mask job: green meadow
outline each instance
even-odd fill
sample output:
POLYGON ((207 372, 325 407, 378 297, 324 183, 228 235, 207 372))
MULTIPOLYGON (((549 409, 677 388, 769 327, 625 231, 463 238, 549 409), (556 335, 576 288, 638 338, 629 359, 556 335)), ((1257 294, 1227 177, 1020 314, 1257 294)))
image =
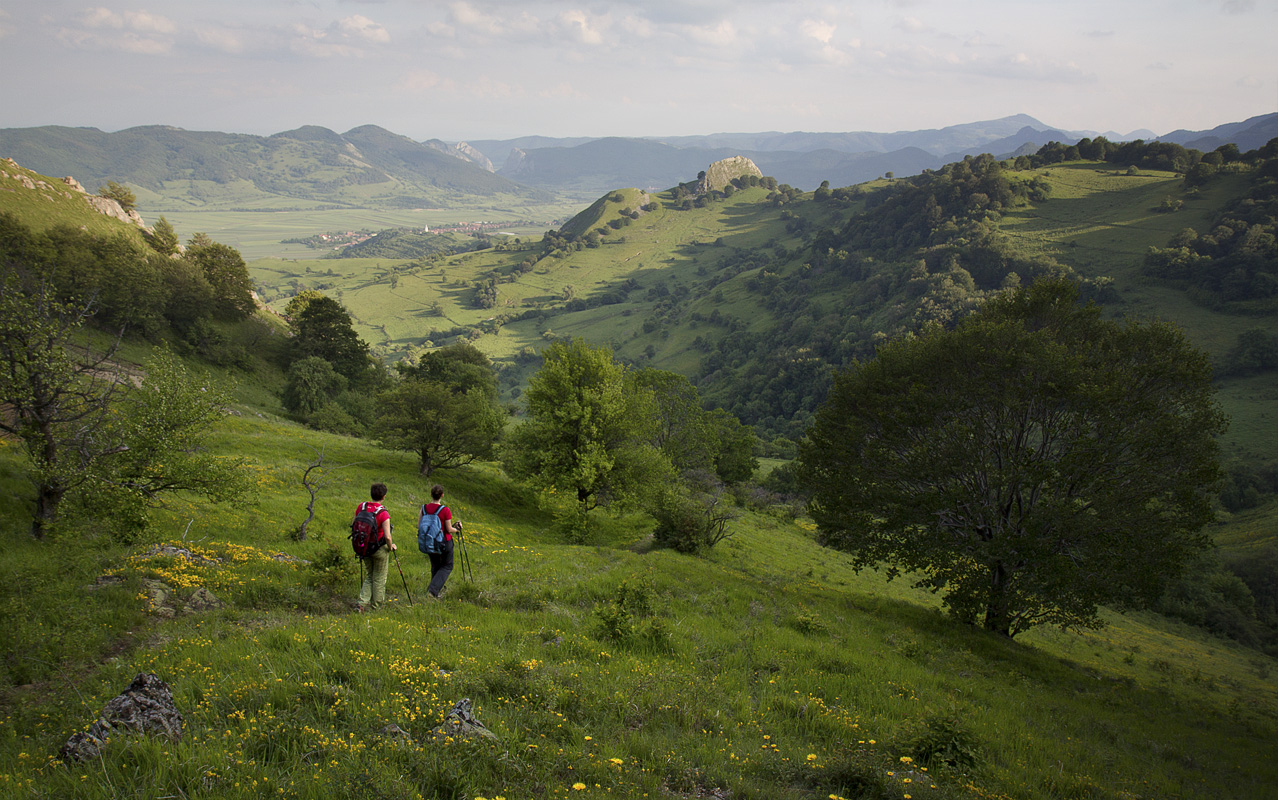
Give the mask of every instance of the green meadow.
POLYGON ((90 528, 72 526, 51 541, 32 541, 24 530, 22 466, 11 444, 0 449, 0 482, 4 484, 0 622, 6 631, 0 716, 0 784, 8 797, 64 797, 694 798, 1261 798, 1273 796, 1278 699, 1273 660, 1154 616, 1105 614, 1109 626, 1097 631, 1035 630, 1011 642, 957 623, 940 612, 935 597, 871 571, 855 573, 843 556, 815 545, 809 523, 762 510, 745 514, 729 539, 702 558, 651 548, 646 517, 597 513, 587 542, 566 545, 554 530, 558 498, 534 495, 488 464, 440 474, 448 503, 465 526, 466 571, 460 558, 441 602, 426 599, 429 564, 412 546, 411 523, 429 488, 411 455, 377 450, 364 441, 306 431, 256 406, 227 417, 214 442, 217 453, 242 458, 255 490, 247 502, 217 507, 178 499, 154 520, 152 541, 122 546, 90 528), (96 763, 61 763, 57 749, 141 671, 168 681, 185 722, 181 741, 113 737, 96 763), (345 538, 348 517, 373 480, 385 480, 400 547, 388 581, 389 605, 371 614, 351 612, 360 574, 345 538), (494 741, 436 740, 430 732, 461 698, 469 698, 494 741), (146 580, 164 581, 181 599, 203 586, 227 604, 222 609, 160 617, 146 580), (307 514, 301 472, 321 454, 328 471, 306 542, 289 537, 307 514), (188 556, 150 554, 152 543, 171 543, 188 556))

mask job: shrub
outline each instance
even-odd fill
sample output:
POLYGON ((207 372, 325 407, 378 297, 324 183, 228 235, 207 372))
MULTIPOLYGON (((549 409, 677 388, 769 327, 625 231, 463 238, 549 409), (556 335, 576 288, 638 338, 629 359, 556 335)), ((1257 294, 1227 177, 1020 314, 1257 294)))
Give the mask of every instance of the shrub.
POLYGON ((331 591, 338 591, 354 582, 356 562, 348 546, 344 546, 344 542, 329 544, 310 564, 310 583, 315 586, 322 587, 331 591))
POLYGON ((599 637, 624 647, 634 647, 660 652, 668 652, 671 648, 670 634, 663 619, 656 615, 651 584, 645 578, 634 581, 625 578, 617 587, 612 598, 596 607, 594 612, 598 625, 597 630, 599 637))
POLYGON ((658 544, 685 553, 694 553, 710 548, 733 535, 727 525, 739 516, 721 487, 707 492, 678 493, 672 492, 651 512, 658 523, 652 535, 658 544))
POLYGON ((914 738, 910 745, 910 749, 915 759, 931 767, 943 765, 965 769, 974 768, 981 759, 977 740, 967 727, 954 716, 933 715, 922 721, 923 728, 914 738))

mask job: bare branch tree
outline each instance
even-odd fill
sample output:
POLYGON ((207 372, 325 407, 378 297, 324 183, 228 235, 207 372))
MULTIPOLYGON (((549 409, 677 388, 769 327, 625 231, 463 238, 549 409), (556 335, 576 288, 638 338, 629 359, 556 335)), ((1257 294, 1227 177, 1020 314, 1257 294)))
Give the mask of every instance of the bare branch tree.
POLYGON ((325 454, 323 448, 314 449, 315 458, 304 472, 301 481, 303 485, 308 491, 310 498, 307 506, 308 516, 294 533, 293 538, 298 541, 306 540, 310 523, 314 520, 315 515, 314 508, 319 491, 325 486, 332 477, 331 473, 358 464, 348 464, 330 468, 325 465, 325 454))

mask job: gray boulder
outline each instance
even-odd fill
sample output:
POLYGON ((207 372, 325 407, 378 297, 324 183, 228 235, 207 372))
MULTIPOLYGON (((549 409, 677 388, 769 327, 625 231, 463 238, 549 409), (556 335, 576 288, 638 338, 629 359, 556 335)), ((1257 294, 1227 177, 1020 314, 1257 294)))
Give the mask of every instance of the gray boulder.
POLYGON ((122 693, 107 703, 98 719, 84 732, 77 733, 70 737, 60 750, 60 758, 65 761, 80 762, 96 759, 109 736, 117 733, 166 737, 171 741, 180 741, 183 731, 183 717, 174 704, 170 687, 155 674, 138 674, 122 693))

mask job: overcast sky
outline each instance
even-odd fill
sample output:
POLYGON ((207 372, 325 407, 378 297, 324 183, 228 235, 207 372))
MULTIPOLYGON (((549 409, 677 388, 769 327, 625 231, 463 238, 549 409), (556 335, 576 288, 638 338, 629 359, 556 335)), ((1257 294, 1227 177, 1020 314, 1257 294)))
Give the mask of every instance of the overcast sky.
POLYGON ((632 2, 477 0, 110 0, 102 5, 64 0, 0 0, 0 74, 4 75, 0 127, 89 126, 109 131, 148 124, 265 135, 312 124, 342 132, 369 123, 417 139, 483 139, 535 134, 555 136, 644 136, 767 131, 891 131, 935 128, 1026 113, 1053 127, 1106 132, 1201 130, 1278 110, 1278 0, 793 0, 636 0, 632 2))

